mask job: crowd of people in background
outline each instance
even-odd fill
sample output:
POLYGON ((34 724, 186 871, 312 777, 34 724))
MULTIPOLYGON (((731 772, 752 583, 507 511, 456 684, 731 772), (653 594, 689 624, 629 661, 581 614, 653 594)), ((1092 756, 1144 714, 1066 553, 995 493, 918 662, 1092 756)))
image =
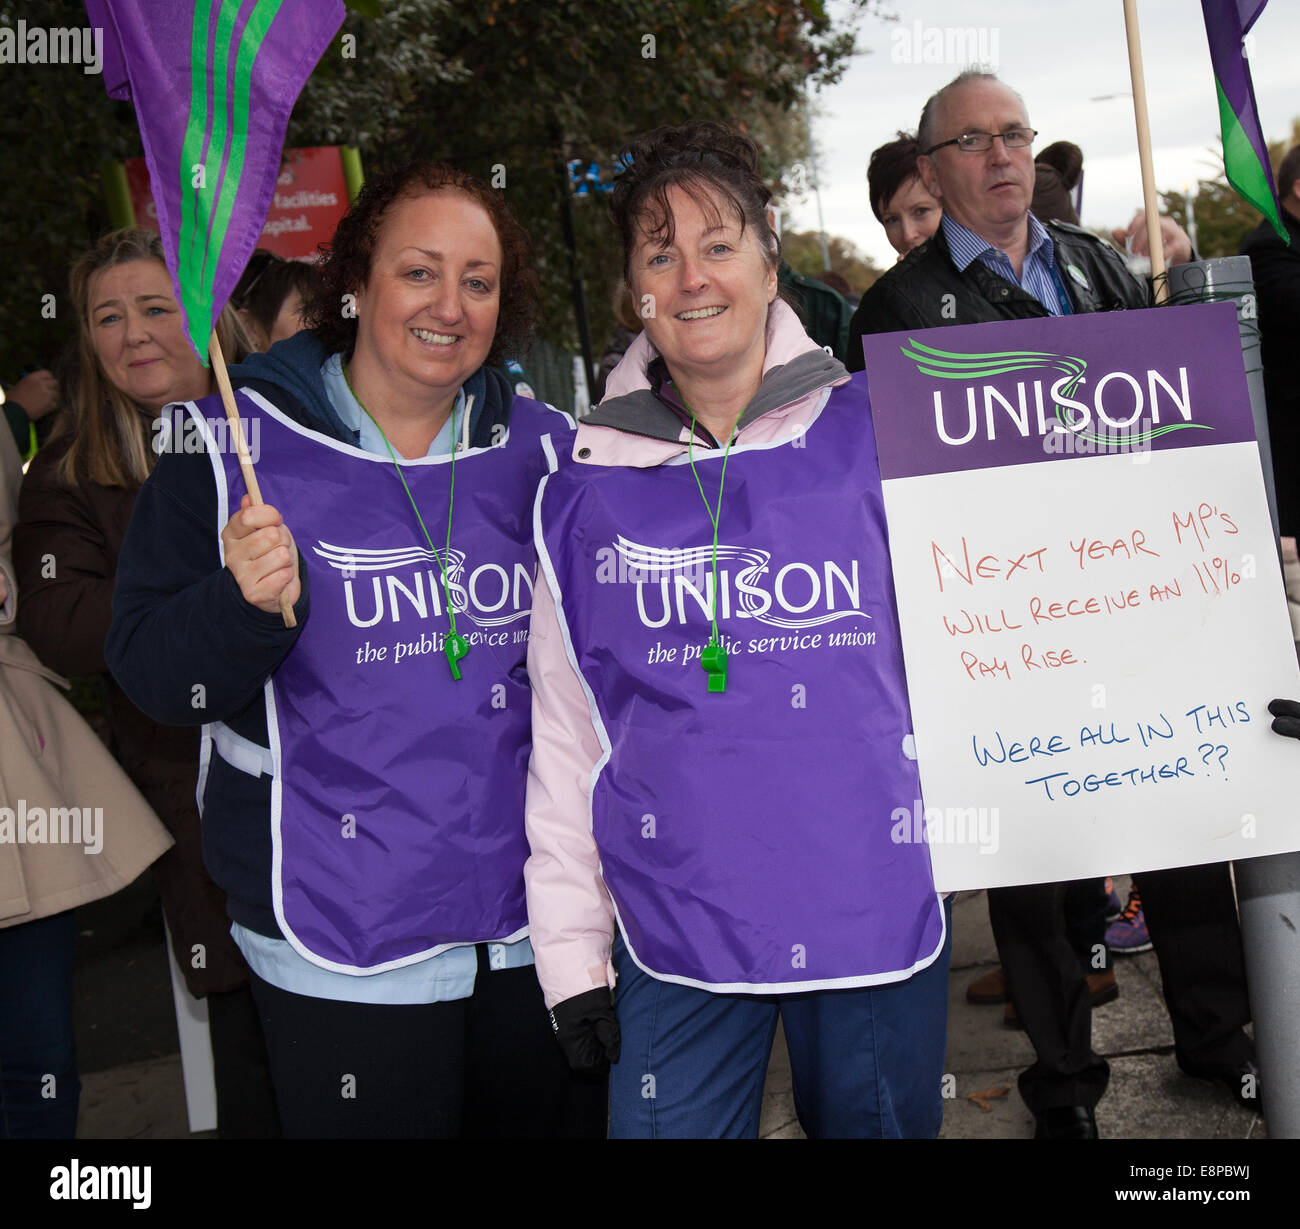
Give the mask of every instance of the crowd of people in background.
MULTIPOLYGON (((450 166, 412 166, 369 178, 317 266, 256 252, 216 326, 246 423, 256 429, 267 504, 253 506, 231 453, 160 447, 162 409, 184 404, 199 425, 224 418, 212 373, 191 350, 157 233, 113 230, 69 265, 76 335, 54 372, 24 371, 7 388, 0 442, 0 805, 101 806, 110 820, 101 861, 48 844, 0 845, 0 1139, 73 1135, 79 1095, 72 1031, 74 908, 119 890, 152 864, 172 949, 189 993, 207 1003, 222 1138, 754 1136, 776 1024, 783 1023, 800 1122, 810 1136, 935 1137, 940 1121, 952 902, 935 893, 925 846, 888 847, 890 799, 921 797, 916 764, 901 751, 910 722, 861 348, 865 333, 1148 307, 1152 288, 1124 259, 1149 252, 1144 214, 1108 242, 1079 225, 1083 150, 1061 139, 1038 152, 1024 99, 992 74, 967 71, 927 100, 916 127, 869 154, 866 202, 899 258, 859 300, 786 264, 753 142, 722 125, 698 121, 630 141, 611 201, 625 266, 588 414, 576 425, 534 397, 519 368, 535 319, 533 254, 502 193, 450 166), (711 539, 700 560, 717 585, 718 543, 745 528, 802 557, 832 531, 864 566, 864 593, 881 641, 872 654, 836 660, 836 706, 797 716, 770 688, 779 657, 728 656, 725 620, 714 609, 697 667, 658 671, 629 627, 626 587, 590 584, 598 550, 615 541, 681 548, 711 539), (418 666, 378 668, 366 653, 402 600, 422 618, 418 666), (474 578, 484 561, 532 586, 508 616, 478 599, 474 578), (90 678, 106 719, 100 739, 58 693, 68 677, 90 678), (414 578, 382 586, 379 573, 399 556, 414 578), (792 826, 813 794, 821 821, 792 826), (770 447, 806 433, 806 453, 770 447)), ((1109 879, 992 889, 987 900, 1001 965, 966 990, 1028 1035, 1036 1056, 1018 1083, 1040 1138, 1093 1138, 1109 1066, 1090 1046, 1090 1012, 1119 995, 1111 957, 1155 948, 1180 1067, 1259 1107, 1241 935, 1228 865, 1142 872, 1123 904, 1109 879)), ((1300 146, 1283 157, 1276 180, 1291 247, 1263 224, 1244 241, 1255 275, 1282 537, 1299 531, 1300 146)), ((1183 228, 1164 217, 1160 239, 1169 264, 1198 258, 1183 228)), ((1300 601, 1300 565, 1290 544, 1287 592, 1300 601)))

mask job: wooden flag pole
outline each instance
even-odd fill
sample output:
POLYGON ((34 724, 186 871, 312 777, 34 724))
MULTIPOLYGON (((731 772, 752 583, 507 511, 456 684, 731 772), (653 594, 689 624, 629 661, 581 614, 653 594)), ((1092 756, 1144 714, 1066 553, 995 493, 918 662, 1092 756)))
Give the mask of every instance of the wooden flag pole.
MULTIPOLYGON (((209 353, 227 418, 232 430, 242 475, 254 506, 264 504, 244 434, 219 339, 214 328, 209 341, 209 353)), ((287 587, 280 593, 278 601, 285 627, 292 628, 297 626, 291 603, 288 598, 287 587)))
POLYGON ((1124 0, 1123 4, 1128 50, 1148 239, 1156 304, 1166 303, 1169 295, 1152 161, 1144 75, 1137 15, 1137 0, 1124 0))

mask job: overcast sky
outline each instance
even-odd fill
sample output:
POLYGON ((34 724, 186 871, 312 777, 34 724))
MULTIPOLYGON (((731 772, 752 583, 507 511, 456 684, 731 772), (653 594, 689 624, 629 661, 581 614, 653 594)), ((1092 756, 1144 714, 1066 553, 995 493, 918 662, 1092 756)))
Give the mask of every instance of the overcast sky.
MULTIPOLYGON (((1121 0, 888 0, 901 21, 889 25, 869 16, 860 22, 858 55, 839 84, 814 96, 823 113, 813 126, 820 157, 821 198, 827 232, 846 236, 886 268, 895 258, 867 200, 865 169, 870 152, 903 128, 914 130, 924 99, 968 65, 965 61, 925 62, 924 32, 933 27, 975 31, 995 57, 999 74, 1025 97, 1031 124, 1040 131, 1035 150, 1061 139, 1073 140, 1085 151, 1082 222, 1089 226, 1125 225, 1141 202, 1141 186, 1121 0), (916 21, 923 23, 920 55, 906 61, 914 49, 916 21), (1124 95, 1097 102, 1094 97, 1124 95)), ((1139 12, 1157 188, 1174 191, 1199 177, 1212 177, 1210 154, 1219 132, 1216 94, 1199 0, 1139 0, 1139 12)), ((1300 2, 1271 0, 1253 29, 1252 76, 1266 140, 1284 139, 1300 109, 1300 2)), ((787 229, 816 229, 816 203, 811 194, 784 219, 787 229)))

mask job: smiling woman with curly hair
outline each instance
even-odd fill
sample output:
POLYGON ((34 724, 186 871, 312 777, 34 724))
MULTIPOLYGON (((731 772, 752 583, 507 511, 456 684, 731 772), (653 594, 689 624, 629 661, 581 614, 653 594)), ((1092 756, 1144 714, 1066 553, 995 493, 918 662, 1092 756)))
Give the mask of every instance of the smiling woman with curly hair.
POLYGON ((612 198, 629 287, 646 325, 609 377, 603 402, 579 424, 571 464, 544 478, 534 514, 541 575, 532 617, 533 745, 528 798, 528 902, 539 977, 571 1063, 594 1070, 609 1062, 612 1137, 755 1137, 766 1070, 778 1021, 784 1026, 800 1122, 809 1137, 931 1137, 939 1132, 950 942, 946 908, 935 892, 926 845, 892 839, 894 808, 920 798, 867 384, 820 348, 777 294, 779 247, 764 214, 768 198, 752 140, 714 122, 648 131, 630 144, 612 198))
POLYGON ((532 316, 533 284, 526 237, 496 191, 451 167, 419 164, 370 178, 327 250, 318 290, 303 307, 308 328, 232 371, 267 505, 251 507, 213 399, 186 407, 206 451, 165 456, 145 489, 124 550, 108 657, 125 688, 164 722, 204 724, 203 821, 209 867, 229 894, 234 937, 249 962, 286 1135, 331 1137, 537 1136, 604 1133, 603 1082, 573 1080, 555 1043, 535 975, 523 894, 523 798, 530 731, 525 636, 532 591, 531 508, 536 486, 571 427, 563 414, 520 396, 487 363, 523 339, 532 316), (286 629, 277 611, 282 593, 293 603, 299 627, 286 629))

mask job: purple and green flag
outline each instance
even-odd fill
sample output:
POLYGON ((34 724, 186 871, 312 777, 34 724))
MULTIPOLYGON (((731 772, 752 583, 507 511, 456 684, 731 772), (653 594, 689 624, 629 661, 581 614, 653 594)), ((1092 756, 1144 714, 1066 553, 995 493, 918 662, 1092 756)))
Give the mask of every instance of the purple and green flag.
POLYGON ((1268 0, 1201 0, 1216 84, 1221 123, 1226 178, 1235 190, 1267 219, 1284 241, 1289 243, 1289 234, 1282 220, 1268 152, 1260 124, 1249 67, 1243 49, 1243 40, 1264 8, 1268 0))
POLYGON ((210 332, 253 251, 265 222, 280 168, 286 127, 298 94, 342 22, 345 10, 341 0, 111 0, 85 0, 90 25, 104 29, 104 83, 110 97, 134 103, 157 211, 163 246, 192 346, 205 365, 210 332))

